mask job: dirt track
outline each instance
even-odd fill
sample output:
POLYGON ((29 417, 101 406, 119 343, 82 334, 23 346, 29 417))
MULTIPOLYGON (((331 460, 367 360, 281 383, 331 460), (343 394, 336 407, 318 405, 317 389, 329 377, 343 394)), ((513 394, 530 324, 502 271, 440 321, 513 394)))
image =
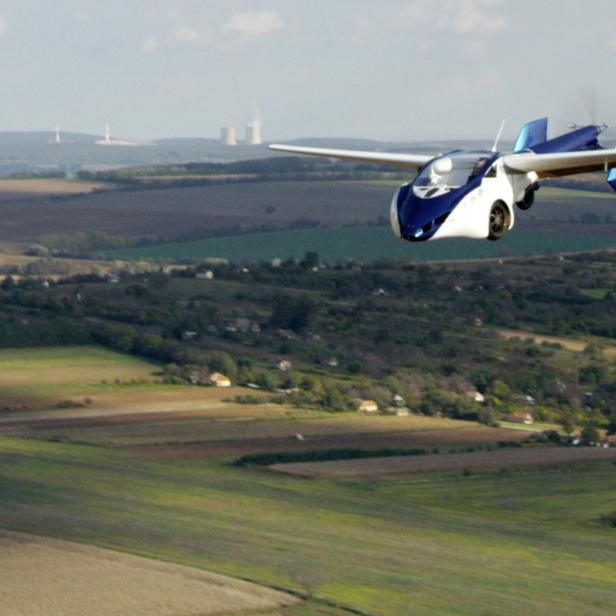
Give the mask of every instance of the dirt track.
POLYGON ((187 616, 270 608, 295 602, 294 598, 267 588, 189 567, 175 565, 72 543, 10 532, 0 531, 0 613, 4 616, 155 616, 187 616))
POLYGON ((515 448, 484 452, 381 458, 304 463, 279 464, 269 467, 279 472, 300 476, 333 478, 340 477, 373 476, 392 474, 401 474, 488 468, 501 468, 524 465, 546 465, 598 459, 616 459, 616 449, 591 448, 539 447, 535 448, 515 448))

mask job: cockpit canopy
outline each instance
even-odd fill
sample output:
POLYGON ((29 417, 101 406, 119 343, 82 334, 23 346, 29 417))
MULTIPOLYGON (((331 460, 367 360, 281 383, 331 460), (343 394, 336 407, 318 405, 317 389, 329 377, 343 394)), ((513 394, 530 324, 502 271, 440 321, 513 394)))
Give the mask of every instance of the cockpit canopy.
POLYGON ((465 185, 482 173, 491 157, 487 154, 463 152, 447 154, 434 160, 424 168, 414 181, 414 187, 427 187, 455 189, 465 185))

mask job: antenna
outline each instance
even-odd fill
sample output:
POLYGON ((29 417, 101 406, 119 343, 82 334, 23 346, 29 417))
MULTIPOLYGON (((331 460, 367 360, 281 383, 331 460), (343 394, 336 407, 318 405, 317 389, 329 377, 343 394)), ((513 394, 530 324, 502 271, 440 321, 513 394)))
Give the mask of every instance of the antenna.
POLYGON ((506 122, 504 119, 501 123, 500 127, 498 132, 494 143, 491 149, 492 153, 497 151, 498 144, 502 135, 503 130, 506 122))

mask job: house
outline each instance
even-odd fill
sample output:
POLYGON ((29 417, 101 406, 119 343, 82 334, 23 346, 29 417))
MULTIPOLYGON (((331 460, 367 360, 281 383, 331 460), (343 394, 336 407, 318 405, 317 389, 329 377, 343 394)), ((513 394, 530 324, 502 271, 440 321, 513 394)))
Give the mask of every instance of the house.
POLYGON ((332 357, 328 359, 327 364, 331 367, 338 367, 339 365, 338 359, 336 357, 332 357))
POLYGON ((372 296, 383 297, 388 295, 388 293, 382 288, 378 288, 374 290, 371 293, 372 296))
POLYGON ((609 447, 615 447, 616 449, 616 434, 611 434, 613 435, 607 435, 604 440, 603 443, 609 447))
POLYGON ((286 372, 291 370, 292 368, 292 363, 288 360, 284 360, 284 359, 276 362, 276 368, 277 368, 282 371, 286 372))
POLYGON ((405 405, 405 401, 403 397, 398 394, 395 394, 392 399, 394 406, 398 407, 402 407, 405 405))
POLYGON ((515 412, 505 416, 503 419, 506 421, 510 422, 528 424, 533 424, 533 418, 531 414, 526 412, 515 412))
POLYGON ((235 325, 237 329, 243 333, 247 333, 249 332, 251 323, 249 319, 245 318, 239 318, 235 319, 235 325))
POLYGON ((212 280, 214 277, 214 273, 211 269, 203 272, 197 272, 196 277, 197 279, 206 280, 212 280))
POLYGON ((358 410, 362 412, 369 413, 376 413, 379 409, 378 405, 375 401, 369 400, 361 400, 359 404, 358 410))
POLYGON ((183 341, 188 342, 194 340, 197 336, 197 331, 185 330, 181 332, 181 337, 183 341))
POLYGON ((485 396, 481 393, 478 391, 474 390, 470 390, 464 393, 464 395, 469 398, 478 403, 485 403, 485 396))
POLYGON ((221 373, 216 372, 209 375, 209 383, 217 387, 231 387, 231 381, 228 377, 221 373))
POLYGON ((410 412, 408 408, 404 407, 402 408, 398 408, 396 412, 396 415, 400 417, 405 417, 409 416, 410 412))

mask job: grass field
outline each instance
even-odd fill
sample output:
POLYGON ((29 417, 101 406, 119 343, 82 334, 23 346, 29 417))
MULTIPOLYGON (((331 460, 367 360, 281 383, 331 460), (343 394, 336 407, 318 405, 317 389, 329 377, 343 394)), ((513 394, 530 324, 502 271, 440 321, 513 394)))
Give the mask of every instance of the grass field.
POLYGON ((601 524, 600 517, 616 508, 616 469, 611 462, 594 462, 551 469, 484 471, 464 476, 460 472, 422 477, 397 477, 367 480, 309 480, 231 467, 223 460, 158 460, 114 450, 2 437, 0 441, 0 527, 73 540, 199 567, 260 582, 309 589, 334 600, 378 615, 512 614, 612 615, 616 597, 615 530, 601 524))
POLYGON ((497 243, 460 239, 411 244, 396 239, 388 226, 361 226, 357 227, 320 228, 249 234, 236 236, 113 251, 107 253, 114 258, 134 260, 143 259, 174 260, 189 258, 221 257, 236 262, 266 260, 277 258, 303 257, 307 251, 317 251, 323 260, 331 262, 352 258, 368 261, 381 257, 407 259, 411 261, 431 261, 511 257, 538 254, 585 251, 616 247, 616 235, 572 233, 559 231, 532 231, 520 229, 514 230, 497 243))
POLYGON ((22 406, 33 409, 45 409, 67 400, 79 400, 97 393, 116 389, 123 383, 132 381, 155 382, 159 380, 152 374, 160 368, 155 365, 133 357, 93 346, 81 346, 77 347, 48 347, 33 349, 0 349, 0 407, 8 408, 22 406))

